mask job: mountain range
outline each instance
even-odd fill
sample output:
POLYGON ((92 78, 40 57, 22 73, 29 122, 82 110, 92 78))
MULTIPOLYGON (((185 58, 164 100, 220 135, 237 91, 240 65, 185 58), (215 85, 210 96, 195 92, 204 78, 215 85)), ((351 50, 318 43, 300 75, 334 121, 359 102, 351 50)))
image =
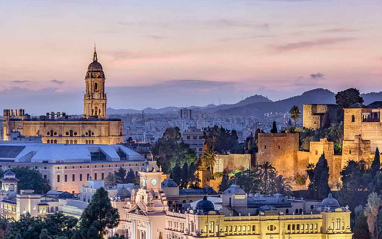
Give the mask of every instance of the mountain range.
MULTIPOLYGON (((213 105, 213 104, 202 107, 195 106, 187 107, 188 108, 204 112, 212 113, 223 116, 234 115, 259 116, 263 115, 264 113, 279 112, 288 112, 292 106, 297 105, 302 110, 303 104, 335 104, 335 95, 336 94, 326 89, 318 88, 303 93, 303 94, 291 97, 283 100, 273 101, 262 95, 254 95, 249 97, 234 104, 213 105)), ((364 100, 364 104, 367 105, 375 101, 382 101, 382 92, 373 92, 369 93, 361 94, 364 100)), ((170 107, 172 106, 158 109, 151 108, 147 108, 143 110, 146 113, 154 113, 158 114, 175 112, 179 111, 182 107, 170 107)), ((142 111, 133 109, 118 109, 108 108, 108 115, 117 114, 121 115, 126 114, 142 113, 142 111)))

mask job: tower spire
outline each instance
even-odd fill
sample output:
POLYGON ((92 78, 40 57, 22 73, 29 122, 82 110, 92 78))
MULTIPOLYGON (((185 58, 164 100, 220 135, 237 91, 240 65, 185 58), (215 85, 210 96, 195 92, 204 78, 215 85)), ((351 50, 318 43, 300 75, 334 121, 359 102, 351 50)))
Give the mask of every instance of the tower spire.
POLYGON ((96 49, 96 44, 94 44, 94 50, 93 61, 98 61, 98 59, 96 49))

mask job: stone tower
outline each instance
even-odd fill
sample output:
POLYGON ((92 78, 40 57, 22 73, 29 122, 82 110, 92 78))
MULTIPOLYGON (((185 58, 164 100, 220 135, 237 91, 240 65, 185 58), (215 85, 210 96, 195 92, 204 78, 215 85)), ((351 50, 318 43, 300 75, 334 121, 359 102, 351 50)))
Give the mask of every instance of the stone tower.
POLYGON ((107 97, 105 91, 105 77, 102 66, 98 61, 97 53, 95 47, 94 49, 93 62, 88 66, 88 70, 86 74, 85 80, 86 86, 86 91, 84 95, 84 117, 86 118, 97 117, 101 119, 106 119, 107 115, 106 114, 106 107, 107 97))

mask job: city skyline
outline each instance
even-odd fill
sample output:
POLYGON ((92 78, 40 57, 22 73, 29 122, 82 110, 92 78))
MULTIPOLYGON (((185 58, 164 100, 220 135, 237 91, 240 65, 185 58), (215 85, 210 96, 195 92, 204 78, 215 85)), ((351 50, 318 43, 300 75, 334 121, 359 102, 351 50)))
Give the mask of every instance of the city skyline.
POLYGON ((91 1, 29 1, 3 2, 0 28, 4 33, 0 50, 7 58, 0 58, 1 99, 3 108, 30 108, 39 103, 42 112, 30 112, 38 114, 53 110, 80 114, 85 71, 92 57, 93 43, 97 44, 99 60, 105 68, 107 91, 110 97, 110 107, 143 109, 149 107, 205 105, 213 103, 233 103, 251 95, 260 94, 276 100, 299 94, 307 90, 320 87, 335 91, 355 86, 362 92, 378 91, 378 81, 382 75, 382 48, 379 43, 382 35, 378 30, 378 24, 382 19, 378 10, 382 3, 378 1, 324 1, 230 1, 220 1, 147 1, 143 3, 138 1, 113 1, 106 3, 100 1, 93 5, 91 1), (12 103, 5 100, 10 96, 14 97, 12 103))

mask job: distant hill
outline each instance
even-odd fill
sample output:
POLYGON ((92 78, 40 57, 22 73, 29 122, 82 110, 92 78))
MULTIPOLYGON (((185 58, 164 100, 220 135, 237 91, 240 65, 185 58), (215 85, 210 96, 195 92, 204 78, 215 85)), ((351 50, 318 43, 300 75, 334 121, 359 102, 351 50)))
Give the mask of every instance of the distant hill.
MULTIPOLYGON (((234 104, 228 104, 218 105, 211 104, 204 107, 194 106, 186 107, 199 111, 214 113, 221 115, 243 115, 260 116, 265 113, 276 112, 288 112, 292 106, 297 105, 302 110, 303 104, 335 104, 335 93, 332 92, 326 89, 319 88, 307 91, 300 95, 277 101, 272 101, 266 97, 261 95, 254 95, 247 98, 234 104)), ((376 101, 382 101, 382 92, 373 92, 369 93, 361 94, 364 100, 364 104, 367 105, 376 101)), ((156 109, 150 107, 143 110, 146 113, 161 114, 166 113, 177 112, 183 107, 167 107, 156 109)), ((142 113, 142 110, 128 109, 118 109, 108 108, 108 114, 121 114, 119 115, 127 114, 142 113)))
POLYGON ((305 92, 301 95, 296 96, 292 97, 286 99, 273 102, 272 101, 266 102, 260 102, 226 109, 215 112, 220 115, 245 115, 260 116, 265 113, 276 112, 285 112, 289 111, 292 106, 297 105, 301 110, 303 104, 335 104, 335 94, 328 90, 319 88, 305 92))

